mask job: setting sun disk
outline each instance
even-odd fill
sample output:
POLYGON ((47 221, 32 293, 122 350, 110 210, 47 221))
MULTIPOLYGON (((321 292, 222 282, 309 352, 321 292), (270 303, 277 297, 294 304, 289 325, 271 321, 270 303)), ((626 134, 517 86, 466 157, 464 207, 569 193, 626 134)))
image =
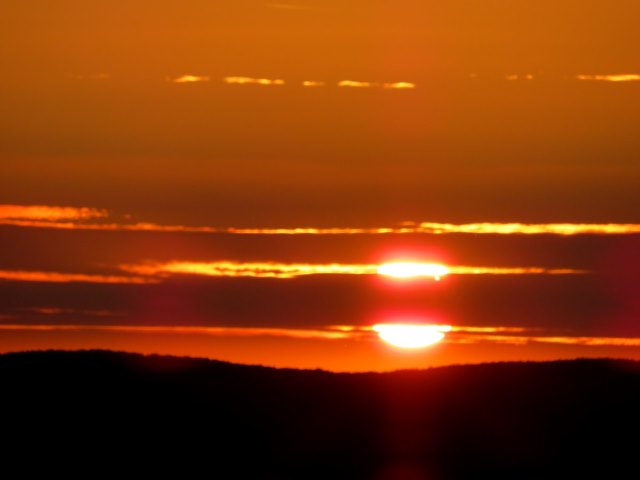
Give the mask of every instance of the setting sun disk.
POLYGON ((404 262, 393 262, 380 265, 377 270, 378 274, 396 278, 407 278, 428 277, 432 277, 436 280, 438 280, 449 273, 449 269, 445 265, 430 263, 404 262))
POLYGON ((379 337, 384 341, 397 347, 411 349, 424 347, 435 344, 444 339, 445 333, 451 331, 452 327, 448 325, 428 325, 406 324, 378 324, 373 326, 373 331, 377 332, 379 337))

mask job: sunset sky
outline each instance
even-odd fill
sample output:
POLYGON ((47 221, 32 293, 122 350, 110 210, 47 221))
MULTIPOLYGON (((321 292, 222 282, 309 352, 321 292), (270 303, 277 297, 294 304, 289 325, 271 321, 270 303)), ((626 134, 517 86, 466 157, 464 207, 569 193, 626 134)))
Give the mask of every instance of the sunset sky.
POLYGON ((338 370, 386 370, 471 362, 611 356, 640 359, 640 60, 638 56, 640 3, 635 0, 399 0, 395 1, 113 0, 4 0, 0 10, 0 351, 96 348, 200 356, 245 363, 338 370), (446 326, 443 340, 425 348, 403 349, 381 341, 373 325, 400 323, 446 326), (393 262, 418 262, 419 278, 397 278, 386 274, 393 262))

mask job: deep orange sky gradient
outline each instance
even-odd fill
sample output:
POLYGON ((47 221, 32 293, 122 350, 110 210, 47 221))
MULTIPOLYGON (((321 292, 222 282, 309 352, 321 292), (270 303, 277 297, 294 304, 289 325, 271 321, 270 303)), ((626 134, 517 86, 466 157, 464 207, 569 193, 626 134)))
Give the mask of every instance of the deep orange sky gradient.
POLYGON ((382 1, 132 0, 124 3, 101 0, 5 0, 0 10, 0 325, 24 325, 24 330, 0 330, 0 351, 48 348, 103 348, 203 356, 247 363, 342 370, 386 370, 468 362, 608 356, 638 358, 638 346, 593 346, 537 342, 534 337, 640 339, 640 206, 637 199, 640 182, 640 64, 637 53, 640 4, 633 0, 414 0, 382 1), (491 340, 470 344, 446 342, 415 352, 400 352, 374 338, 312 339, 258 335, 236 336, 80 329, 84 326, 322 329, 332 325, 363 327, 408 316, 458 327, 525 328, 530 341, 510 346, 491 340), (376 265, 396 261, 417 261, 486 269, 477 275, 455 272, 441 279, 398 282, 375 274, 376 265), (368 272, 265 278, 295 265, 370 265, 368 272), (33 330, 37 326, 78 326, 79 330, 33 330), (227 265, 223 276, 211 276, 215 265, 227 265), (270 265, 267 275, 255 275, 257 265, 270 265))

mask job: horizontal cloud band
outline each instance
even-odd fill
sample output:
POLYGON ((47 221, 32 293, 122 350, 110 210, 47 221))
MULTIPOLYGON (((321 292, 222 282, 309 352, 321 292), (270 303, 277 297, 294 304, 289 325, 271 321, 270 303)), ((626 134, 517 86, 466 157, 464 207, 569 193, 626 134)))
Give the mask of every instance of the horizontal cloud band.
POLYGON ((83 207, 0 205, 0 224, 28 228, 41 228, 75 230, 138 231, 199 233, 253 235, 373 235, 396 234, 484 234, 507 235, 534 235, 543 234, 568 236, 585 234, 610 235, 640 234, 640 224, 626 223, 550 223, 482 222, 461 224, 432 222, 406 222, 399 226, 391 227, 335 227, 323 228, 307 227, 267 228, 246 228, 176 225, 168 225, 140 222, 134 223, 90 222, 86 220, 105 219, 110 216, 105 210, 83 207))
POLYGON ((411 268, 416 272, 405 275, 387 274, 385 267, 402 264, 318 264, 259 262, 244 263, 227 261, 215 262, 194 262, 174 261, 165 263, 154 263, 138 265, 120 265, 121 270, 143 276, 165 276, 177 274, 200 275, 204 276, 221 277, 288 278, 310 275, 373 275, 377 274, 394 277, 409 278, 416 277, 431 277, 437 279, 449 274, 458 275, 548 275, 581 274, 589 272, 575 269, 550 269, 539 267, 503 267, 447 266, 432 264, 406 264, 412 267, 428 267, 426 268, 411 268))
POLYGON ((391 227, 346 227, 324 228, 305 227, 283 228, 247 228, 169 225, 146 223, 121 224, 111 223, 80 223, 67 221, 18 219, 0 216, 0 225, 5 225, 28 228, 40 228, 70 230, 115 231, 139 231, 177 233, 198 233, 252 235, 377 235, 410 234, 464 234, 481 235, 485 234, 502 235, 559 235, 563 236, 580 235, 619 235, 640 234, 640 224, 544 224, 498 223, 452 224, 429 222, 413 226, 391 227))
MULTIPOLYGON (((80 332, 84 331, 148 334, 205 335, 225 337, 249 337, 272 336, 299 339, 336 340, 368 339, 373 341, 376 337, 373 327, 336 326, 325 328, 303 329, 280 328, 232 327, 165 326, 107 325, 38 325, 0 324, 0 331, 80 332)), ((606 346, 627 347, 640 347, 640 337, 600 337, 527 335, 491 334, 492 331, 507 333, 511 330, 504 327, 456 327, 451 327, 443 342, 454 344, 468 344, 487 343, 520 345, 530 343, 538 343, 598 347, 606 346)), ((528 329, 519 329, 525 333, 528 329)))
POLYGON ((385 266, 394 264, 307 264, 297 263, 255 262, 244 263, 227 261, 215 262, 195 262, 175 261, 164 263, 151 263, 132 265, 121 265, 117 268, 131 275, 91 274, 42 271, 0 270, 0 280, 31 282, 65 283, 144 284, 156 283, 175 275, 194 275, 210 277, 242 277, 288 279, 310 275, 380 275, 406 279, 415 278, 433 278, 437 280, 446 275, 573 275, 590 273, 588 271, 575 269, 550 269, 539 267, 496 267, 474 266, 446 266, 434 264, 414 264, 418 266, 435 267, 439 268, 427 268, 414 274, 401 275, 385 273, 385 266))

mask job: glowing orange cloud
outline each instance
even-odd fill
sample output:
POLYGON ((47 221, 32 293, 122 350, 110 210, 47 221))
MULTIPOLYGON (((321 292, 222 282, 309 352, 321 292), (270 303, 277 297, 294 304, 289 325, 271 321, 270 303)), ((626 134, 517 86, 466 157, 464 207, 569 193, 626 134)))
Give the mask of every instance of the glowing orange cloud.
POLYGON ((521 336, 479 334, 481 335, 460 335, 452 336, 447 340, 451 343, 473 344, 478 343, 486 343, 524 345, 528 343, 536 343, 557 344, 587 346, 607 346, 636 347, 640 346, 640 338, 634 337, 598 337, 566 336, 521 336))
POLYGON ((483 267, 461 266, 448 267, 448 274, 461 275, 569 275, 588 274, 588 270, 561 268, 554 269, 539 267, 483 267))
POLYGON ((386 89, 412 89, 416 88, 416 84, 415 83, 407 82, 395 82, 393 83, 385 83, 381 86, 386 89))
POLYGON ((411 227, 374 227, 370 228, 352 227, 319 228, 309 227, 283 228, 247 228, 171 225, 165 225, 150 223, 97 223, 51 222, 40 220, 6 219, 0 218, 0 224, 24 227, 75 230, 138 231, 231 234, 246 235, 360 235, 435 234, 474 234, 525 235, 544 234, 569 236, 586 234, 605 235, 617 235, 640 234, 640 224, 501 224, 497 223, 459 224, 426 223, 411 227))
POLYGON ((0 270, 0 280, 36 282, 61 283, 69 283, 73 282, 92 283, 119 284, 142 284, 155 283, 156 281, 151 278, 134 277, 126 276, 104 275, 53 272, 33 271, 20 271, 0 270))
POLYGON ((28 228, 40 228, 70 230, 112 231, 134 231, 167 232, 202 233, 228 233, 225 228, 207 227, 196 227, 177 225, 164 225, 149 223, 78 223, 74 221, 59 221, 53 222, 41 220, 7 219, 0 218, 0 225, 9 225, 28 228))
POLYGON ((229 76, 224 78, 224 82, 228 84, 243 85, 261 85, 266 86, 275 85, 279 86, 285 84, 285 81, 281 79, 254 78, 251 77, 233 76, 229 76))
POLYGON ((189 83, 206 82, 210 80, 210 77, 206 76, 194 75, 185 74, 178 77, 172 78, 167 78, 167 81, 178 84, 185 83, 189 83))
MULTIPOLYGON (((287 328, 225 327, 175 326, 102 325, 18 324, 0 324, 0 331, 92 331, 105 332, 201 335, 224 337, 247 337, 266 336, 302 339, 336 340, 355 339, 372 341, 385 332, 389 333, 388 327, 406 327, 407 325, 382 324, 367 327, 345 326, 337 326, 305 329, 287 328)), ((601 346, 628 347, 640 347, 640 338, 634 337, 534 336, 491 335, 487 334, 464 334, 460 332, 471 327, 453 327, 445 325, 421 325, 443 337, 431 343, 472 344, 480 343, 520 345, 530 343, 542 343, 597 347, 601 346)), ((418 338, 414 340, 400 332, 399 342, 406 344, 406 348, 417 348, 418 338)), ((494 329, 498 330, 509 327, 475 327, 483 329, 494 329)))
POLYGON ((362 88, 368 88, 373 87, 378 85, 374 83, 366 81, 342 80, 337 83, 338 88, 339 87, 362 88))
POLYGON ((640 81, 640 74, 604 74, 590 75, 582 74, 575 77, 579 80, 594 81, 619 82, 627 82, 640 81))
POLYGON ((62 207, 36 205, 32 206, 12 205, 0 205, 0 220, 39 220, 49 222, 55 222, 63 220, 81 220, 107 217, 107 211, 90 208, 62 207))
POLYGON ((410 327, 420 327, 431 328, 436 332, 442 332, 442 337, 436 340, 434 336, 430 337, 437 342, 470 344, 479 343, 488 343, 522 345, 532 342, 537 343, 557 344, 587 346, 607 346, 636 347, 640 346, 640 337, 599 337, 540 335, 540 329, 534 329, 523 327, 481 326, 480 327, 466 326, 398 324, 381 324, 372 326, 331 326, 326 328, 333 330, 347 333, 362 334, 369 332, 377 332, 381 337, 381 332, 397 332, 398 342, 410 345, 416 344, 420 341, 411 337, 418 334, 417 330, 413 331, 410 327), (448 333, 452 334, 444 336, 448 333))
POLYGON ((0 205, 0 224, 34 228, 122 231, 143 231, 255 235, 373 235, 396 234, 472 234, 529 235, 537 234, 570 235, 590 234, 607 235, 640 234, 640 224, 615 224, 556 223, 538 224, 486 222, 463 224, 428 222, 417 223, 413 222, 406 222, 396 227, 333 227, 325 228, 305 227, 283 228, 248 228, 172 225, 164 225, 144 222, 130 223, 87 223, 87 219, 105 218, 109 216, 106 211, 92 208, 82 208, 47 206, 0 205))
POLYGON ((227 233, 246 235, 328 235, 363 234, 381 234, 404 233, 416 233, 414 228, 379 228, 341 227, 320 228, 310 227, 280 228, 241 228, 229 227, 223 230, 227 233))
POLYGON ((407 278, 430 277, 436 279, 448 274, 464 275, 535 275, 578 274, 588 273, 586 271, 570 269, 547 269, 539 267, 492 267, 446 266, 437 264, 404 262, 381 264, 341 264, 337 263, 325 264, 286 263, 270 262, 235 262, 229 261, 203 262, 173 261, 165 263, 152 263, 136 265, 119 265, 120 270, 139 275, 163 277, 174 274, 183 274, 219 277, 243 277, 288 279, 308 275, 328 274, 337 275, 370 275, 377 274, 397 278, 407 278))
POLYGON ((514 234, 545 234, 566 235, 589 234, 632 234, 640 233, 640 224, 585 224, 563 223, 534 224, 516 223, 495 223, 489 222, 465 224, 452 224, 444 223, 424 222, 419 224, 417 228, 420 232, 437 234, 450 233, 489 234, 503 234, 507 235, 514 234))
POLYGON ((521 333, 529 331, 534 331, 538 329, 527 328, 523 327, 512 327, 490 326, 483 326, 479 327, 473 326, 452 326, 452 332, 469 333, 521 333))
POLYGON ((517 74, 509 74, 505 76, 505 79, 510 81, 521 80, 531 80, 535 77, 531 74, 521 74, 523 75, 517 74))
POLYGON ((412 89, 416 88, 416 84, 411 82, 407 82, 403 81, 399 82, 390 82, 384 83, 365 81, 346 80, 342 80, 337 83, 337 87, 360 88, 373 88, 396 89, 412 89))
POLYGON ((227 229, 227 233, 244 234, 290 235, 334 235, 357 234, 414 234, 418 233, 433 234, 450 234, 454 233, 473 234, 490 234, 511 235, 524 234, 528 235, 537 234, 569 235, 590 234, 608 235, 635 234, 640 234, 640 224, 614 224, 553 223, 541 224, 481 222, 482 223, 459 224, 427 222, 396 227, 366 228, 312 228, 308 227, 298 228, 254 228, 250 229, 232 228, 227 229))
POLYGON ((272 262, 258 262, 240 263, 227 261, 203 263, 174 261, 167 263, 140 265, 125 265, 119 266, 122 270, 140 275, 161 276, 169 274, 186 274, 210 276, 233 277, 278 278, 287 279, 305 275, 328 274, 352 275, 375 274, 377 270, 377 265, 321 264, 304 264, 298 263, 288 264, 272 262))
POLYGON ((305 87, 320 87, 325 86, 325 82, 319 81, 303 81, 302 84, 305 87))
POLYGON ((268 328, 240 327, 205 327, 183 326, 143 326, 121 325, 49 325, 45 324, 37 325, 7 324, 0 324, 0 330, 11 331, 96 331, 113 332, 181 334, 191 335, 195 334, 217 336, 244 336, 248 337, 259 336, 270 336, 306 339, 323 339, 330 340, 351 338, 355 336, 347 333, 317 329, 268 328))

